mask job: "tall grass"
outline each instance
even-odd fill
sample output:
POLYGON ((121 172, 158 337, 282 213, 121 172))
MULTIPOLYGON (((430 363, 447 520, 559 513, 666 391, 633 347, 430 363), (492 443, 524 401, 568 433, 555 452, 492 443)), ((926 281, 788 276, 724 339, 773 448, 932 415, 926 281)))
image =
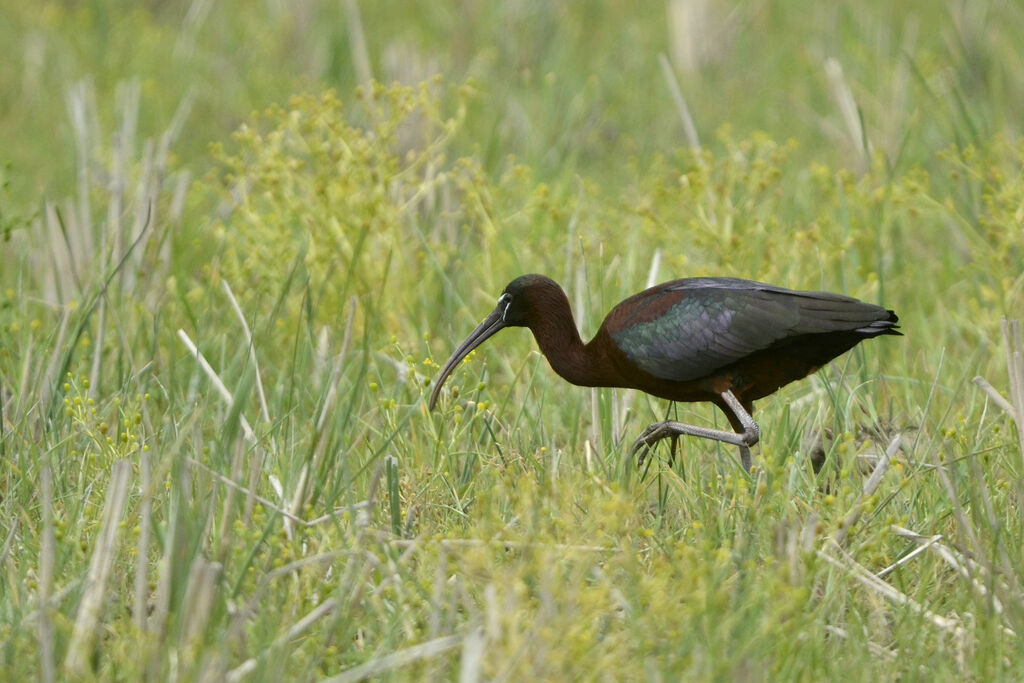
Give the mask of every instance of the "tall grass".
POLYGON ((613 3, 406 7, 408 22, 386 21, 401 3, 267 5, 243 22, 230 2, 120 11, 114 2, 47 8, 40 18, 13 7, 0 34, 17 41, 23 71, 0 66, 1 91, 22 93, 2 110, 8 182, 0 203, 0 659, 9 677, 244 679, 490 678, 1015 679, 1022 673, 1021 389, 1021 148, 1013 106, 1021 97, 1013 37, 1022 17, 1012 6, 767 8, 672 1, 651 14, 613 3), (672 465, 660 450, 639 470, 629 454, 633 437, 668 410, 684 421, 726 426, 708 405, 673 405, 626 391, 568 387, 553 374, 525 331, 506 330, 457 369, 435 413, 424 404, 440 361, 488 310, 508 279, 531 270, 560 278, 585 337, 615 302, 653 282, 691 274, 745 275, 796 287, 835 289, 897 309, 906 338, 874 340, 756 406, 763 435, 748 476, 729 447, 685 438, 672 465), (107 61, 135 65, 138 78, 127 78, 107 61), (219 92, 206 73, 233 77, 219 92), (417 84, 376 86, 369 76, 417 84))

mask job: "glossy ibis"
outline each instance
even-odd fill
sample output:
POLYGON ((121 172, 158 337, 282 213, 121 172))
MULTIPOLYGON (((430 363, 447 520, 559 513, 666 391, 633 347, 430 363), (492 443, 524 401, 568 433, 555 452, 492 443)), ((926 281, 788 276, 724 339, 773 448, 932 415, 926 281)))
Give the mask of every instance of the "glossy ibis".
POLYGON ((650 425, 633 444, 641 465, 649 448, 660 439, 689 435, 712 439, 738 446, 743 467, 750 471, 750 447, 759 440, 759 427, 752 417, 752 402, 804 377, 867 338, 883 335, 899 335, 895 312, 842 295, 825 292, 796 291, 754 281, 720 277, 687 278, 660 284, 625 299, 608 314, 591 342, 582 343, 566 295, 558 284, 544 275, 527 274, 508 283, 495 308, 453 353, 442 369, 429 399, 429 409, 434 409, 443 384, 460 360, 504 327, 529 327, 553 370, 570 383, 582 386, 634 388, 674 402, 710 401, 722 409, 736 433, 666 420, 650 425))

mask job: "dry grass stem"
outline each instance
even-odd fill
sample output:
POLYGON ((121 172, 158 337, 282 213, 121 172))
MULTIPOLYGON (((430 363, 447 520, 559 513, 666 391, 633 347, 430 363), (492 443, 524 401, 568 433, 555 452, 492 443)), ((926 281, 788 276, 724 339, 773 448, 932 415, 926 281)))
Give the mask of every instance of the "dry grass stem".
POLYGON ((244 333, 248 350, 248 357, 254 366, 255 382, 260 403, 261 413, 265 422, 270 423, 271 418, 262 382, 258 359, 255 348, 255 344, 247 321, 235 297, 227 280, 223 279, 221 283, 223 289, 244 333))
POLYGON ((126 504, 132 464, 127 460, 121 459, 114 464, 104 506, 102 523, 94 548, 87 577, 69 645, 65 667, 72 675, 83 675, 91 671, 91 653, 95 637, 99 631, 98 627, 108 582, 115 558, 114 550, 120 522, 126 504))
POLYGON ((835 543, 841 546, 845 543, 851 528, 859 521, 864 511, 864 504, 876 491, 889 467, 890 460, 900 448, 902 441, 901 435, 897 435, 890 443, 884 454, 875 467, 865 484, 862 492, 848 514, 840 528, 833 536, 835 543))
POLYGON ((897 604, 905 606, 924 617, 935 626, 958 637, 963 637, 965 632, 960 619, 945 617, 934 613, 894 587, 880 579, 864 567, 851 558, 840 546, 834 545, 841 555, 838 559, 821 549, 816 551, 817 556, 834 566, 843 570, 860 584, 897 604))
POLYGON ((291 522, 306 527, 312 527, 351 511, 365 509, 371 505, 370 501, 360 501, 337 509, 332 513, 325 514, 310 520, 306 520, 291 512, 286 510, 227 477, 217 472, 194 458, 188 457, 187 461, 194 466, 202 469, 218 481, 248 496, 268 509, 282 516, 291 522))
POLYGON ((353 683, 371 678, 403 667, 418 661, 435 657, 459 646, 463 640, 463 636, 451 635, 428 641, 370 661, 365 664, 354 667, 336 676, 325 679, 321 683, 353 683))
MULTIPOLYGON (((195 358, 204 372, 227 405, 229 409, 233 406, 234 401, 233 397, 216 372, 198 349, 184 330, 178 328, 177 335, 181 341, 195 358)), ((251 443, 256 444, 255 434, 244 415, 239 415, 240 424, 246 439, 251 443)))
POLYGON ((659 55, 659 61, 664 79, 677 109, 683 127, 684 135, 688 145, 693 149, 697 150, 701 148, 700 142, 692 116, 669 60, 668 60, 663 53, 659 55))

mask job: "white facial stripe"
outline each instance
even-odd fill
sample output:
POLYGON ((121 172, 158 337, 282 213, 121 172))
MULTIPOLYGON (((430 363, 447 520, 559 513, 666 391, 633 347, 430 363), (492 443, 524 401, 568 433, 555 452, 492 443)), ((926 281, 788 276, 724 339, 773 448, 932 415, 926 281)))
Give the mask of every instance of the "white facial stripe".
POLYGON ((504 308, 502 314, 502 320, 505 321, 512 301, 512 296, 506 293, 499 298, 498 303, 500 306, 504 301, 504 308))

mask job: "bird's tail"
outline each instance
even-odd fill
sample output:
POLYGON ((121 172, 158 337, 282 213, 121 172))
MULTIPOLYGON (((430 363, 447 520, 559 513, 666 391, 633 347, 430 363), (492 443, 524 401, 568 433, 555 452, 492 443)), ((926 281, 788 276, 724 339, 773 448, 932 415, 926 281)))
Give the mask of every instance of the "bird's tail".
POLYGON ((876 320, 865 326, 855 330, 866 337, 873 337, 883 335, 891 335, 902 336, 902 332, 898 331, 899 326, 897 325, 899 318, 893 310, 886 310, 887 317, 884 319, 876 320))

